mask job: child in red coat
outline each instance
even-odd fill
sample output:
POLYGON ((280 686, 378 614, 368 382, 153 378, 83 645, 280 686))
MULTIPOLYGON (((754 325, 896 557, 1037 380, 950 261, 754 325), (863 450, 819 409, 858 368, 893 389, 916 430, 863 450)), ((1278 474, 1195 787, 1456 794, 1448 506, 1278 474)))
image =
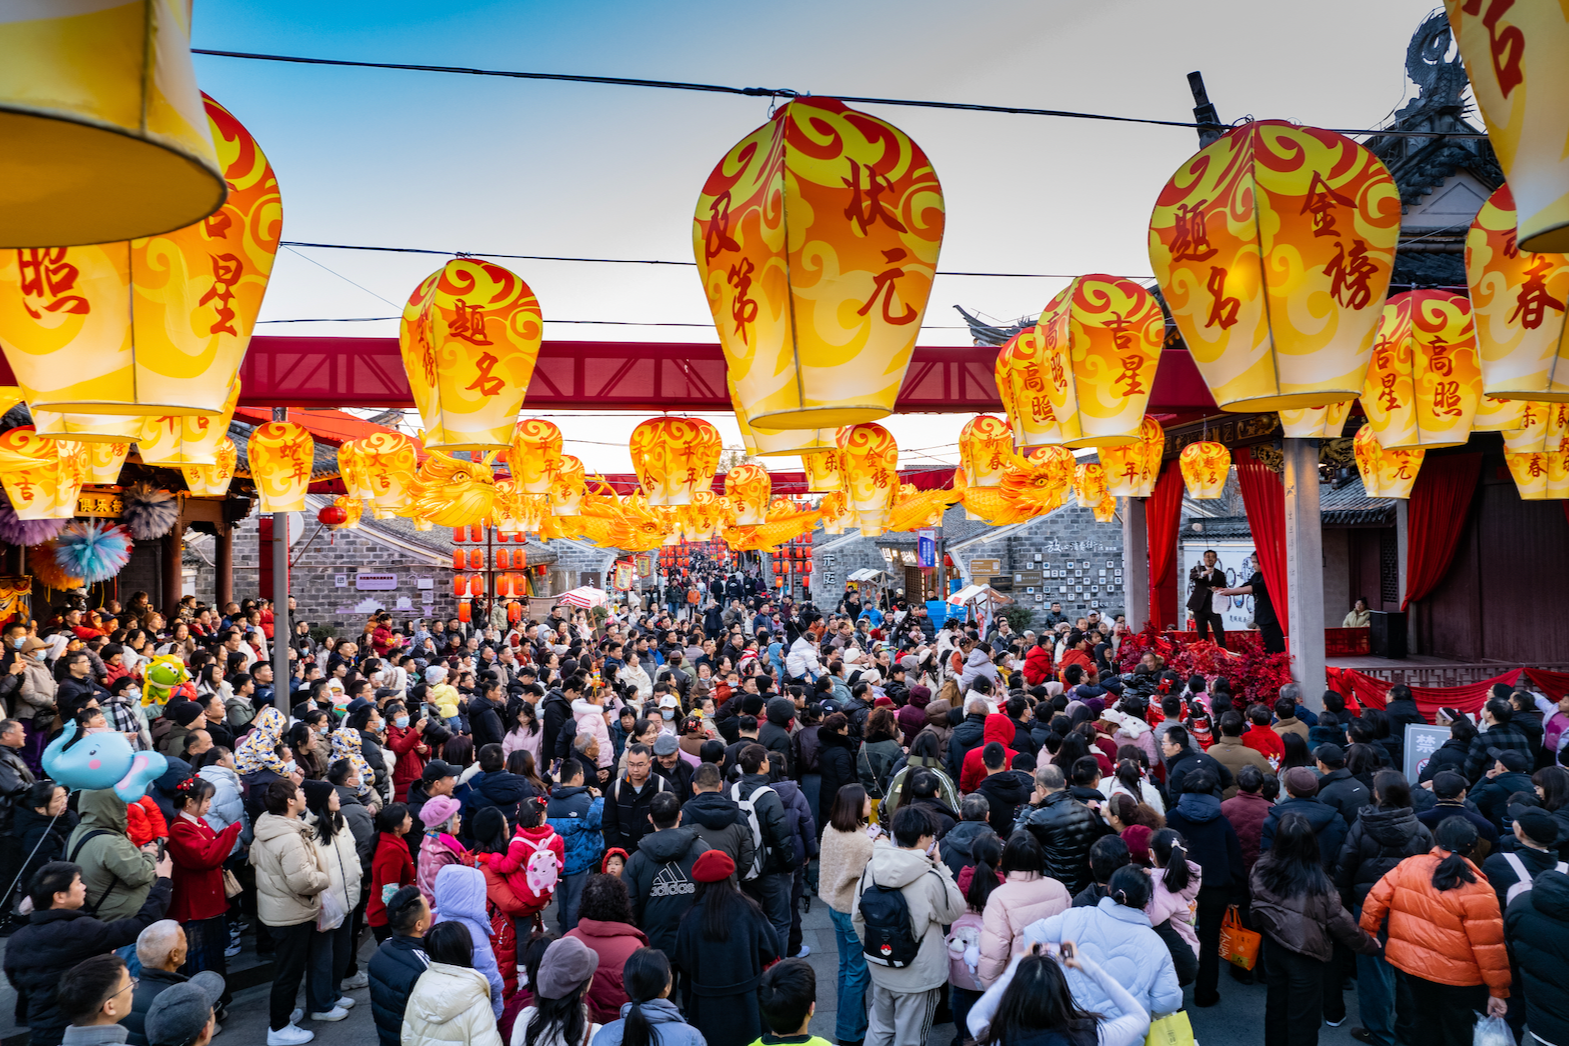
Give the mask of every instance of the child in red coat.
POLYGON ((371 881, 365 918, 379 945, 391 935, 386 909, 386 901, 403 887, 416 884, 416 868, 405 837, 412 826, 412 816, 404 803, 394 801, 377 814, 375 823, 379 833, 373 858, 371 881))
POLYGON ((549 904, 564 866, 564 841, 544 820, 546 800, 541 796, 523 800, 520 806, 518 828, 510 842, 506 854, 480 854, 479 858, 487 864, 490 870, 503 876, 522 904, 521 918, 534 917, 549 904))
POLYGON ((133 844, 139 848, 159 839, 167 839, 170 835, 170 829, 162 813, 153 799, 147 795, 133 803, 127 804, 127 833, 133 844))

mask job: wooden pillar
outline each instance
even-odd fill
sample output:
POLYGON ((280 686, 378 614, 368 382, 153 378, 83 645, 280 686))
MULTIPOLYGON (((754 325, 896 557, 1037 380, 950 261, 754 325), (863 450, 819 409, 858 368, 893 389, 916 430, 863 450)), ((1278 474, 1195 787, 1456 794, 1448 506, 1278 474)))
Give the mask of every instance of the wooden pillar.
POLYGON ((215 602, 221 608, 233 599, 233 571, 234 529, 232 525, 224 525, 219 531, 215 544, 215 602))
MULTIPOLYGON (((1409 499, 1395 499, 1398 572, 1398 597, 1400 602, 1404 602, 1408 588, 1409 534, 1409 499)), ((1413 603, 1406 615, 1406 648, 1408 656, 1419 652, 1418 631, 1416 624, 1417 607, 1413 603)))
POLYGON ((163 539, 162 586, 162 605, 169 616, 168 620, 173 621, 173 612, 183 594, 183 567, 181 551, 185 526, 184 522, 176 522, 163 539))
POLYGON ((1284 505, 1290 654, 1293 676, 1310 708, 1319 709, 1326 683, 1325 666, 1323 564, 1317 440, 1286 438, 1284 442, 1284 505))
POLYGON ((1126 497, 1123 501, 1123 539, 1124 611, 1130 631, 1141 632, 1147 622, 1151 596, 1148 556, 1147 501, 1143 498, 1126 497))

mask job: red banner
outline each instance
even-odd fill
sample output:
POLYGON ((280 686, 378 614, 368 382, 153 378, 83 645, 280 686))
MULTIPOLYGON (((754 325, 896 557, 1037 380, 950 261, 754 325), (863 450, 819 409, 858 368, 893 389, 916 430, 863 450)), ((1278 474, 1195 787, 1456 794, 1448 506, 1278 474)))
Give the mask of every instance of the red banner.
MULTIPOLYGON (((1420 711, 1431 722, 1435 720, 1435 712, 1442 707, 1450 707, 1466 713, 1477 714, 1488 697, 1493 686, 1500 683, 1514 686, 1522 671, 1530 673, 1530 669, 1517 668, 1483 681, 1454 688, 1411 687, 1412 695, 1420 711)), ((1384 708, 1391 683, 1352 669, 1329 667, 1326 671, 1328 686, 1346 697, 1348 709, 1358 705, 1378 709, 1384 708)), ((1564 681, 1569 682, 1569 676, 1563 676, 1564 681)))

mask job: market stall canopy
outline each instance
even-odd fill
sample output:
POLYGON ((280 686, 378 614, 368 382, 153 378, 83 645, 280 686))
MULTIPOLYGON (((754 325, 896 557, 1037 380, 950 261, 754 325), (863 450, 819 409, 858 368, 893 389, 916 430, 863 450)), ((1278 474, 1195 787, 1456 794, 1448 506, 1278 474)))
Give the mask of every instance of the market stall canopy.
POLYGON ((585 609, 608 604, 609 600, 608 594, 603 590, 588 586, 584 586, 569 591, 556 599, 556 604, 564 604, 585 609))
POLYGON ((868 568, 862 568, 852 573, 848 576, 847 581, 854 582, 867 582, 874 581, 885 576, 887 572, 868 568))
POLYGON ((950 604, 961 606, 988 599, 996 603, 1002 604, 1013 603, 1012 598, 994 589, 989 585, 971 584, 951 594, 946 601, 950 604))

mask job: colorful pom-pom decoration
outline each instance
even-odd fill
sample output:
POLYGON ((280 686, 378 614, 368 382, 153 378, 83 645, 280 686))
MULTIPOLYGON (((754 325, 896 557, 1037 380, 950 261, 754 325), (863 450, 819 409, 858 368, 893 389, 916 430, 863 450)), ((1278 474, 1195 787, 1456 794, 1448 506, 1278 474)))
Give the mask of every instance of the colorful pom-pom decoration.
POLYGON ((86 583, 82 577, 69 575, 60 565, 55 556, 56 545, 54 538, 49 541, 30 547, 27 554, 28 571, 38 583, 48 589, 62 591, 82 588, 86 583))
POLYGON ((17 515, 8 497, 0 491, 0 541, 17 546, 29 546, 41 544, 55 537, 69 520, 62 518, 20 520, 17 515))
POLYGON ((54 557, 60 568, 69 575, 79 577, 89 585, 110 579, 119 573, 129 561, 133 545, 130 535, 124 527, 96 519, 72 520, 53 541, 54 557))
POLYGON ((139 481, 125 488, 121 493, 122 507, 120 521, 136 541, 156 540, 169 532, 177 520, 179 512, 178 502, 170 492, 145 481, 139 481))

